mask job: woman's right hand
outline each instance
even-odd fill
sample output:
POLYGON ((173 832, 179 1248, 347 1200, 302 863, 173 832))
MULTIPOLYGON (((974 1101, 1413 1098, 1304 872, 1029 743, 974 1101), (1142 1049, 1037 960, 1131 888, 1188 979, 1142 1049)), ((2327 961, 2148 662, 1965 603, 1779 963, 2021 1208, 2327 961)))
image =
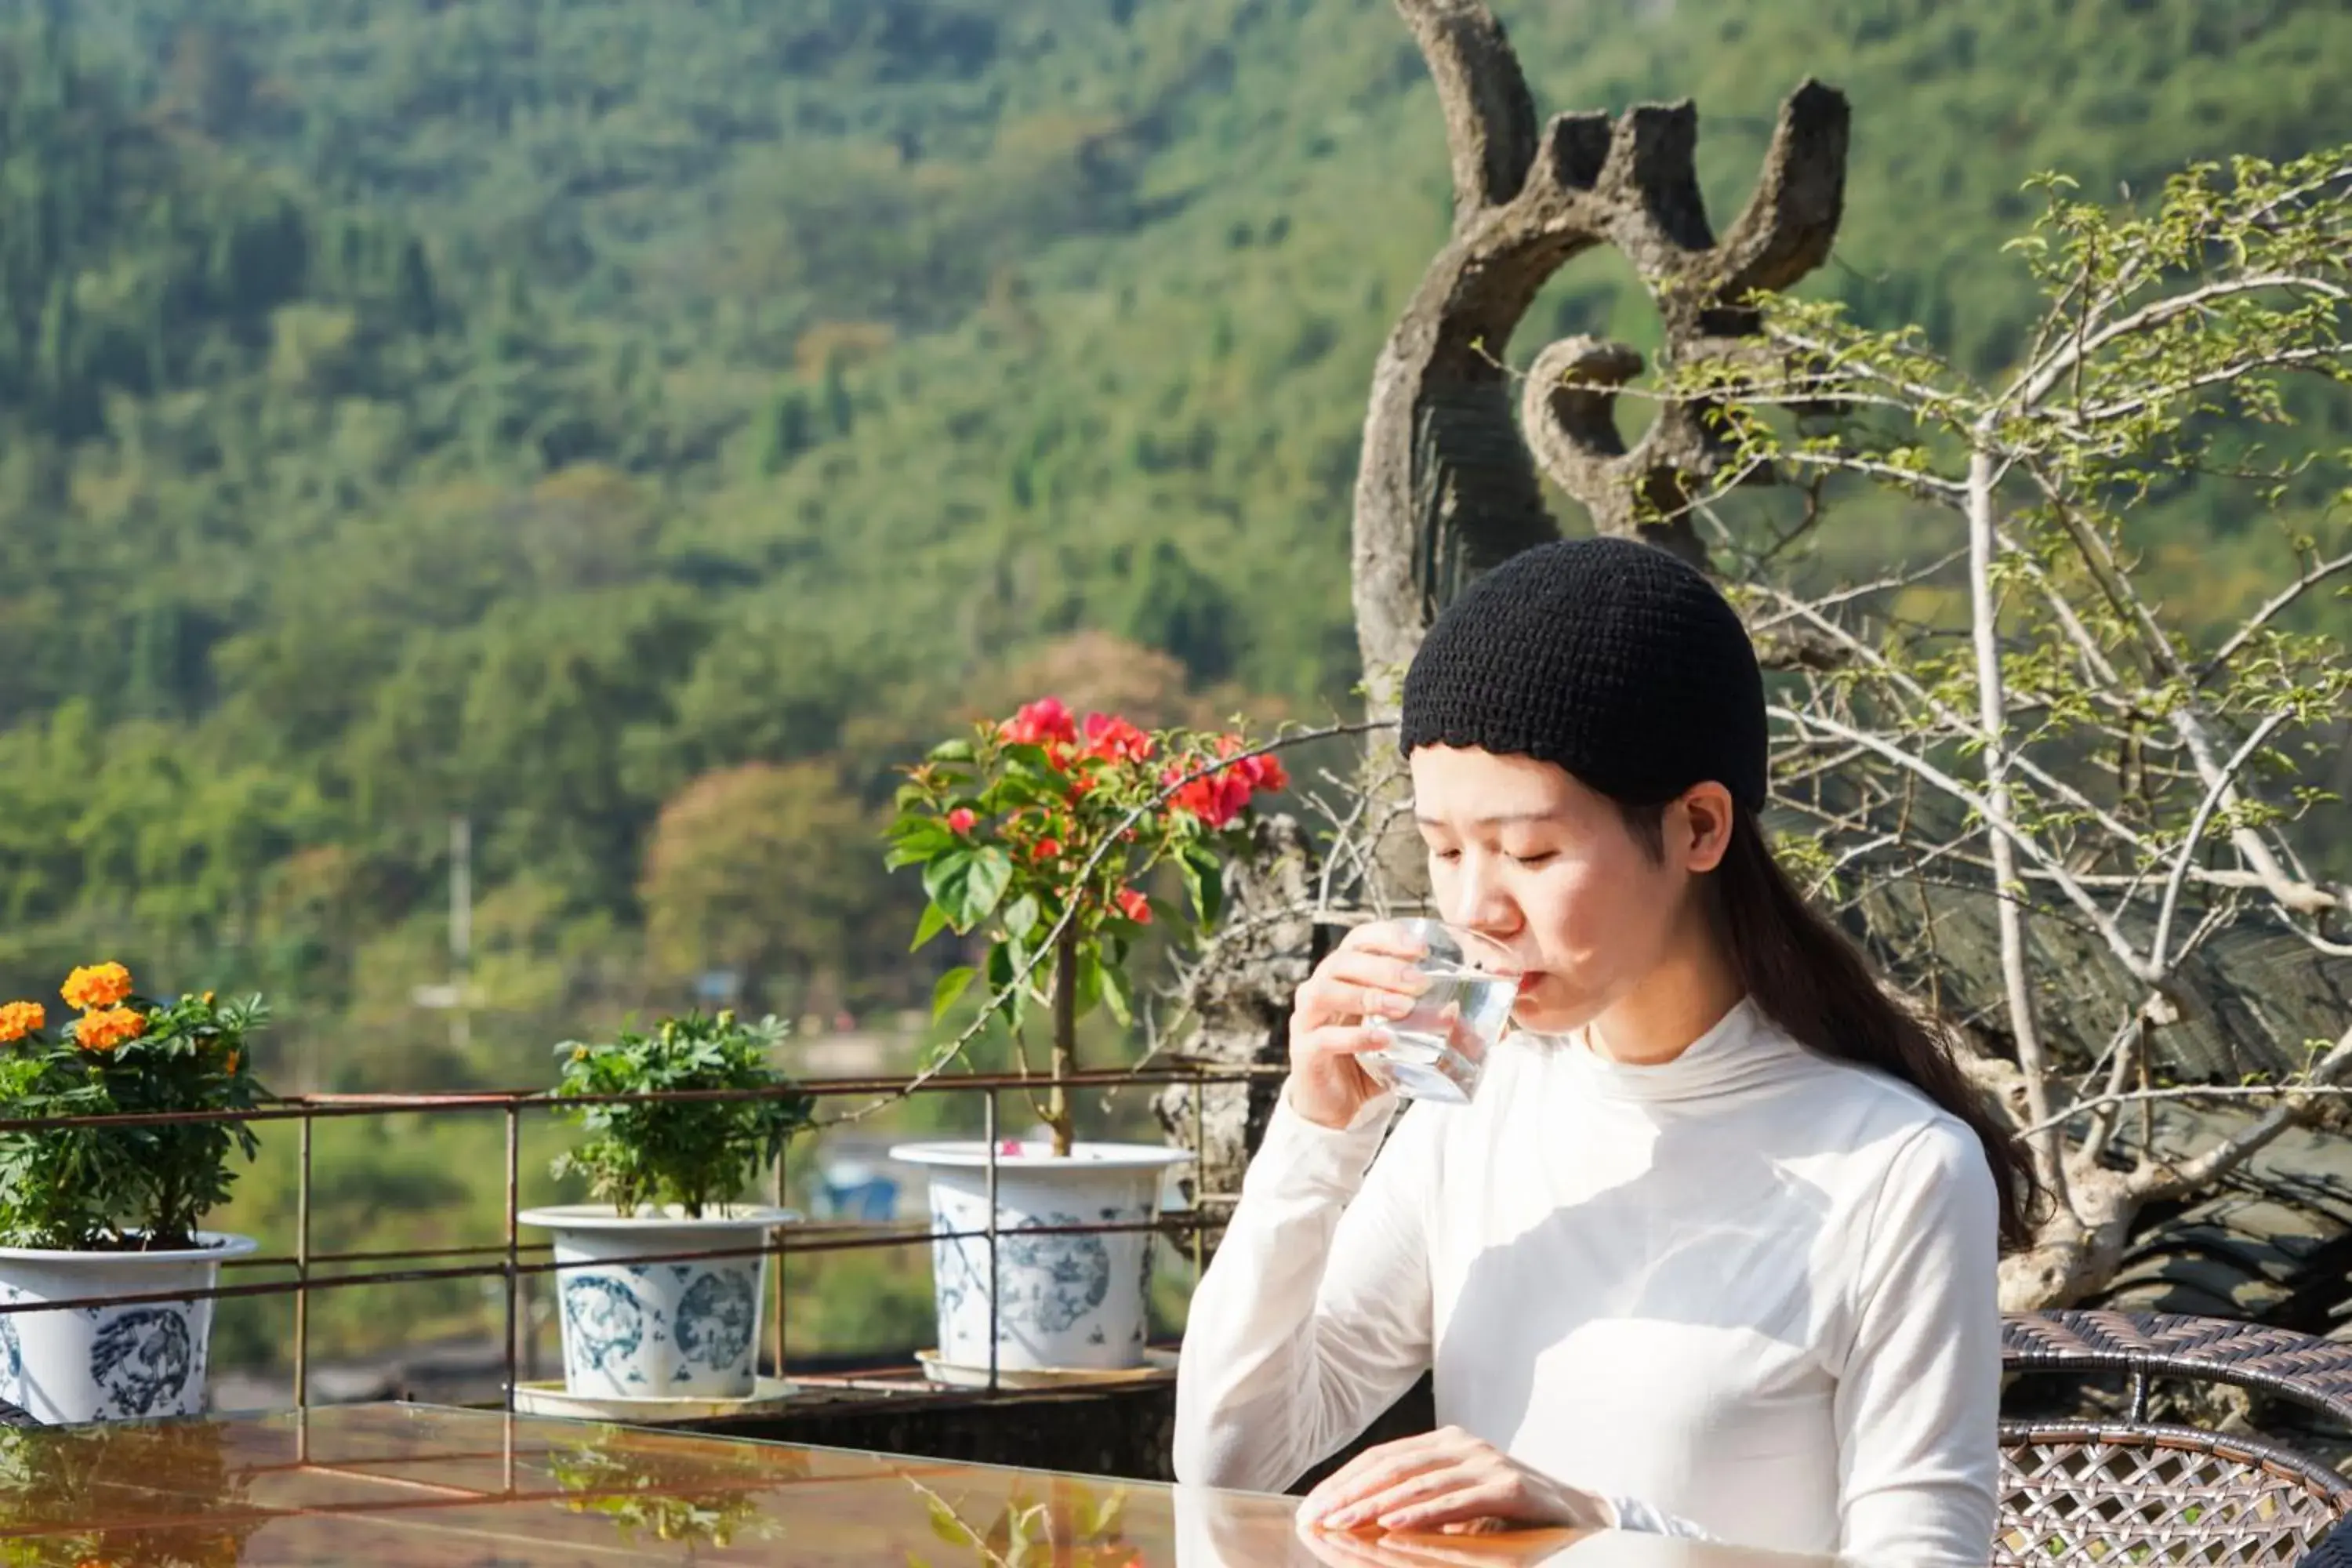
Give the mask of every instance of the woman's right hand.
POLYGON ((1309 1121, 1333 1130, 1349 1127, 1365 1105, 1386 1089, 1360 1061, 1360 1054, 1388 1043, 1370 1023, 1405 1016, 1428 983, 1412 966, 1425 950, 1406 927, 1391 921, 1355 927, 1320 963, 1295 995, 1289 1026, 1290 1072, 1285 1091, 1293 1110, 1309 1121))

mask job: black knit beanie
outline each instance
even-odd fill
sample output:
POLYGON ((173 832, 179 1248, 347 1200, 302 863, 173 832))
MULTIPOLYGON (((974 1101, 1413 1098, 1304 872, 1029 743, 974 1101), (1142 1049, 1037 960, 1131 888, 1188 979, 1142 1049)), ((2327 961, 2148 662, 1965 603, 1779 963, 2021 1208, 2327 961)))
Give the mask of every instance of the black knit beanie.
POLYGON ((1766 795, 1767 731, 1761 676, 1752 646, 1736 613, 1701 573, 1657 548, 1629 540, 1604 537, 1547 543, 1511 557, 1475 581, 1436 621, 1413 660, 1402 688, 1402 750, 1438 744, 1531 757, 1558 764, 1592 789, 1627 805, 1662 805, 1701 781, 1721 783, 1741 806, 1760 811, 1766 795))

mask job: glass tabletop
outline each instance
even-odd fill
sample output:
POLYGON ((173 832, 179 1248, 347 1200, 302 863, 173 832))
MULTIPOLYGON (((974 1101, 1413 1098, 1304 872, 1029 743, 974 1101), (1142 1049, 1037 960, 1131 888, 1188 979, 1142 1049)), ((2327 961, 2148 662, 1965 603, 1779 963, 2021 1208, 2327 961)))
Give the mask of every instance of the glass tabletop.
POLYGON ((1797 1562, 1632 1536, 1534 1531, 1476 1537, 1302 1537, 1292 1523, 1296 1500, 457 1409, 377 1404, 252 1416, 69 1428, 0 1429, 0 1560, 14 1568, 185 1568, 365 1562, 404 1568, 517 1568, 635 1563, 894 1564, 903 1568, 1494 1568, 1546 1562, 1570 1568, 1747 1568, 1797 1562))

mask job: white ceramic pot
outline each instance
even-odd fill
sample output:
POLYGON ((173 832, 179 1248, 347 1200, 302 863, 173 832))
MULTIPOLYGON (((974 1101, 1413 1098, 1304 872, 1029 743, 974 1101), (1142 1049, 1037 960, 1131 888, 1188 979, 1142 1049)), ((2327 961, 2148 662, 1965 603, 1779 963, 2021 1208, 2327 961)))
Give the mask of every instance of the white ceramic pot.
MULTIPOLYGON (((201 1299, 0 1313, 0 1396, 48 1425, 198 1415, 204 1410, 208 1348, 214 1301, 201 1299)), ((152 1252, 97 1252, 0 1247, 0 1302, 19 1303, 131 1296, 215 1288, 222 1261, 255 1252, 257 1243, 247 1237, 199 1231, 195 1248, 152 1252)))
POLYGON ((761 1206, 711 1207, 691 1219, 678 1206, 623 1215, 605 1205, 538 1208, 519 1215, 519 1223, 551 1231, 567 1394, 590 1398, 747 1398, 752 1396, 767 1258, 746 1257, 685 1262, 625 1262, 632 1258, 761 1247, 772 1228, 798 1217, 788 1210, 761 1206))
MULTIPOLYGON (((1158 1218, 1164 1173, 1194 1158, 1189 1152, 1154 1145, 1077 1143, 1066 1158, 1055 1158, 1046 1143, 1028 1143, 997 1156, 996 1363, 999 1371, 1109 1371, 1143 1365, 1152 1237, 1149 1231, 1037 1236, 1037 1229, 1091 1224, 1135 1224, 1158 1218)), ((891 1158, 925 1169, 929 1181, 939 1359, 951 1368, 983 1369, 990 1363, 991 1286, 986 1143, 965 1142, 899 1145, 891 1158)))

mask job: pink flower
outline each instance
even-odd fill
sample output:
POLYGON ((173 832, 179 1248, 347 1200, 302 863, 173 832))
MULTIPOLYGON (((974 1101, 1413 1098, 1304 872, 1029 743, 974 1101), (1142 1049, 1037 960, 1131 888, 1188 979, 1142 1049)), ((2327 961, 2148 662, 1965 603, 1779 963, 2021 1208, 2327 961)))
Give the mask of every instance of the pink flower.
MULTIPOLYGON (((1192 779, 1178 790, 1171 802, 1174 806, 1196 816, 1213 829, 1223 829, 1247 806, 1253 792, 1250 781, 1235 767, 1228 767, 1205 777, 1192 779)), ((1172 769, 1164 783, 1182 775, 1172 769)))
POLYGON ((967 835, 975 827, 977 821, 976 814, 969 808, 958 807, 949 813, 946 819, 946 825, 951 832, 959 836, 967 835))
POLYGON ((1092 713, 1084 721, 1087 754, 1110 762, 1140 762, 1150 759, 1156 746, 1152 738, 1129 721, 1116 716, 1092 713))
POLYGON ((1055 698, 1046 697, 1023 706, 1013 718, 1000 724, 999 734, 1003 739, 1016 744, 1045 744, 1055 742, 1068 742, 1076 741, 1077 731, 1075 720, 1066 706, 1055 698))

